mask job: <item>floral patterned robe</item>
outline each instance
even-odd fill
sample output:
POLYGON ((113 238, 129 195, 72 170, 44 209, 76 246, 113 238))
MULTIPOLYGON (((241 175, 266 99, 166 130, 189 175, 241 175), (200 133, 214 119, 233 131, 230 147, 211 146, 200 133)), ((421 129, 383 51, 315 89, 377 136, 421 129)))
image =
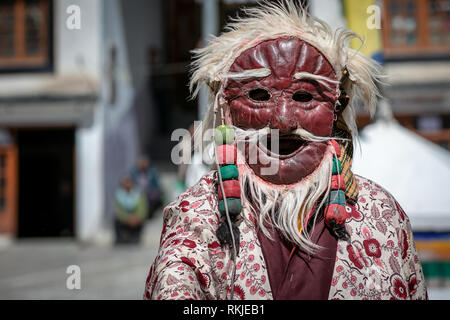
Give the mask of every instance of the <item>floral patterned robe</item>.
MULTIPOLYGON (((349 241, 337 240, 336 256, 328 295, 328 299, 428 299, 422 269, 415 246, 409 219, 394 198, 380 186, 369 180, 356 176, 359 187, 358 202, 353 206, 347 206, 348 217, 346 221, 346 227, 350 237, 349 241)), ((144 299, 226 299, 229 292, 233 266, 232 253, 227 247, 221 248, 215 233, 220 221, 216 188, 216 172, 212 171, 206 175, 194 186, 186 191, 176 200, 165 208, 164 221, 159 250, 146 281, 144 299)), ((234 299, 274 299, 268 275, 267 266, 252 216, 244 206, 240 225, 240 251, 236 263, 234 299)))

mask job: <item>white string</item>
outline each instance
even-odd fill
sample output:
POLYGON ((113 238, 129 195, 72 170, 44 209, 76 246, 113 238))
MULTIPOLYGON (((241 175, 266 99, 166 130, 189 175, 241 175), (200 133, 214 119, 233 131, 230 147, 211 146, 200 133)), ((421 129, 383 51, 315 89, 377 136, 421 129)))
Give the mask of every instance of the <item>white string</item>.
MULTIPOLYGON (((231 235, 232 240, 233 256, 233 266, 231 282, 230 290, 231 296, 229 300, 233 300, 234 294, 234 288, 236 269, 236 255, 237 257, 236 248, 236 243, 233 231, 233 226, 229 214, 225 191, 218 161, 216 147, 215 149, 215 161, 218 174, 219 182, 223 197, 224 201, 225 211, 228 225, 231 235)), ((218 100, 219 92, 216 96, 214 106, 214 119, 213 123, 215 124, 218 110, 218 100)), ((215 140, 214 143, 215 145, 215 140)))

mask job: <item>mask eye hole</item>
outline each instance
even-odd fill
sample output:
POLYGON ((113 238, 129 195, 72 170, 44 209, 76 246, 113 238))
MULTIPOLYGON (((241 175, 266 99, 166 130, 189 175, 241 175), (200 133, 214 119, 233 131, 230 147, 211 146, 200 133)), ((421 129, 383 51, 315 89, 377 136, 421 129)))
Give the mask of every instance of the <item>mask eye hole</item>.
POLYGON ((302 91, 297 91, 299 92, 294 93, 292 97, 293 100, 299 102, 308 102, 312 100, 313 98, 313 97, 310 93, 302 91))
POLYGON ((254 89, 250 91, 249 92, 249 96, 252 100, 260 102, 263 101, 268 101, 270 98, 271 97, 269 92, 265 89, 257 88, 259 89, 254 89))

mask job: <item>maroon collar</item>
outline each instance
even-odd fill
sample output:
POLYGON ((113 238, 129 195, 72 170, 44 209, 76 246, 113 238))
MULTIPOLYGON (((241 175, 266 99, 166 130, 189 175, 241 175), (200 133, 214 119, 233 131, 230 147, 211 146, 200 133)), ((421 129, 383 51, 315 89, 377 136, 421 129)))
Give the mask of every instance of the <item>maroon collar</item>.
POLYGON ((269 239, 259 230, 258 234, 266 264, 273 297, 276 300, 327 300, 331 283, 336 256, 337 244, 337 239, 333 237, 325 225, 323 219, 317 223, 315 228, 312 233, 312 241, 324 248, 318 250, 316 254, 310 255, 306 252, 294 247, 292 243, 286 240, 277 232, 272 232, 273 241, 269 239))

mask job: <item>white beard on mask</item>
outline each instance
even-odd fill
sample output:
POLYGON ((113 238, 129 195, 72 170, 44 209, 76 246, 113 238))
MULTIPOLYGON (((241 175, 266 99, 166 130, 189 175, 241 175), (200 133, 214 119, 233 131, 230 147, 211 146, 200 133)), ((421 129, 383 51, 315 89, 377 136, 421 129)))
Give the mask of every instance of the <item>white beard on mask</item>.
MULTIPOLYGON (((311 241, 311 232, 315 226, 318 215, 329 195, 331 185, 332 169, 332 160, 335 155, 333 146, 328 142, 329 146, 320 164, 311 174, 296 183, 288 185, 279 185, 268 182, 256 175, 246 162, 243 152, 244 148, 238 148, 237 160, 239 171, 239 180, 241 189, 242 205, 249 210, 261 231, 270 239, 273 239, 268 229, 278 230, 285 238, 306 251, 312 253, 321 247, 311 241)), ((326 141, 334 138, 315 137, 308 133, 301 138, 311 141, 326 141)), ((236 137, 239 139, 239 132, 236 137)))

